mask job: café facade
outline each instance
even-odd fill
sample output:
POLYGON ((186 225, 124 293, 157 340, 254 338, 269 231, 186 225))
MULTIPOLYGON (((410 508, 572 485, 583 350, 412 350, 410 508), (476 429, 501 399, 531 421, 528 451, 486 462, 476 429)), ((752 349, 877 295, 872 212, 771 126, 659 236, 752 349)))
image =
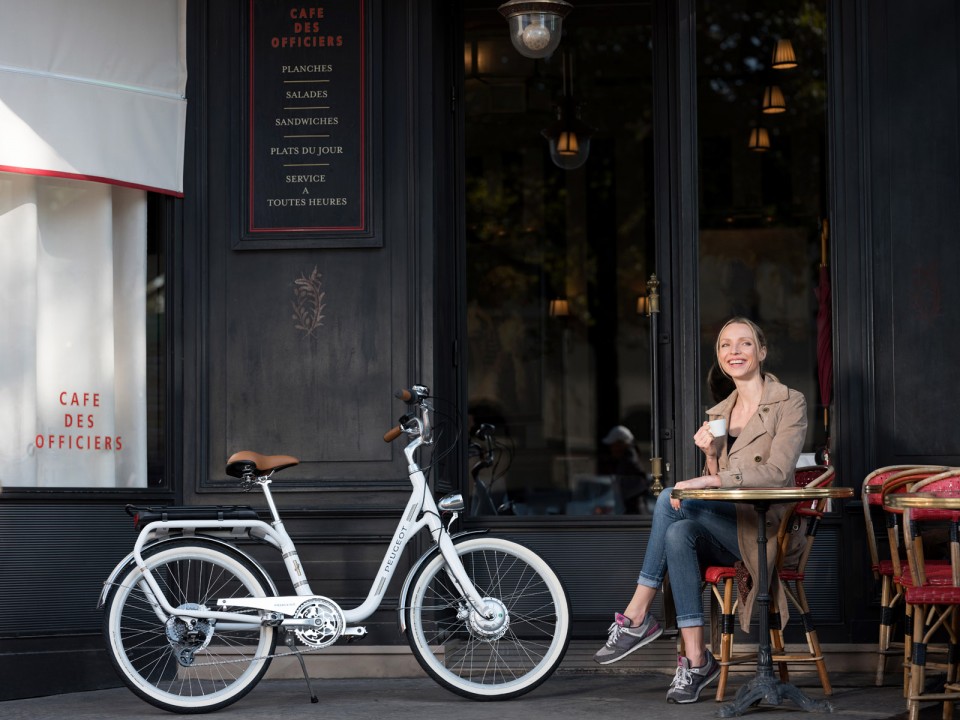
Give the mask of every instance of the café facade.
MULTIPOLYGON (((948 419, 960 405, 955 359, 960 351, 960 42, 960 8, 943 0, 571 0, 556 47, 540 58, 519 52, 495 0, 177 0, 2 3, 0 54, 0 327, 5 340, 0 367, 0 699, 119 685, 104 649, 97 600, 104 580, 136 539, 125 504, 250 504, 224 463, 238 449, 297 456, 301 463, 278 474, 272 487, 314 586, 347 608, 362 601, 406 498, 406 468, 400 448, 381 439, 404 410, 392 393, 415 382, 429 385, 446 422, 429 469, 437 493, 460 491, 467 501, 462 528, 488 527, 534 548, 553 564, 570 594, 575 640, 598 640, 631 591, 650 524, 648 497, 633 503, 604 441, 613 427, 625 428, 654 489, 700 473, 692 436, 714 402, 708 378, 717 330, 729 316, 750 316, 767 332, 767 369, 808 399, 807 463, 831 462, 839 485, 855 488, 876 467, 905 463, 960 464, 960 445, 948 419), (484 503, 471 475, 470 430, 485 422, 495 428, 498 464, 481 476, 484 503)), ((834 505, 819 531, 808 588, 821 642, 866 647, 877 638, 878 590, 868 566, 862 509, 855 499, 834 505)), ((406 646, 396 627, 397 586, 368 625, 367 668, 406 646)))

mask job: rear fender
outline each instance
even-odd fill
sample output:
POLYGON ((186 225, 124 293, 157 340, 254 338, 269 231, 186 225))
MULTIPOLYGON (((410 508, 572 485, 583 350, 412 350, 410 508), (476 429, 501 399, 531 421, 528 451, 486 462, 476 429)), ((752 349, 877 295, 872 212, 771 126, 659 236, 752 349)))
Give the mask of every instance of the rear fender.
MULTIPOLYGON (((217 537, 197 534, 190 537, 177 536, 161 538, 146 545, 143 549, 144 551, 156 548, 160 546, 174 544, 191 544, 194 540, 199 539, 224 547, 242 556, 256 567, 268 584, 272 595, 277 596, 279 593, 271 577, 257 560, 247 553, 233 544, 217 537)), ((97 608, 103 608, 109 595, 110 590, 116 583, 119 577, 131 567, 136 565, 132 551, 115 567, 103 585, 98 601, 97 608)))

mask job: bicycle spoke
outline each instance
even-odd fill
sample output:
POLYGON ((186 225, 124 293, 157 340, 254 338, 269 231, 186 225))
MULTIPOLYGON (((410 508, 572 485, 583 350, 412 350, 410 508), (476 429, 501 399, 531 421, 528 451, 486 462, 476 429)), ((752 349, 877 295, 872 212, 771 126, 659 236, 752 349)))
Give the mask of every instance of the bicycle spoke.
POLYGON ((411 606, 407 610, 411 626, 411 645, 424 668, 442 684, 463 695, 510 697, 527 691, 544 680, 558 664, 564 653, 569 626, 566 598, 561 585, 547 565, 529 551, 513 543, 497 539, 471 539, 461 543, 470 549, 461 553, 462 565, 485 605, 484 609, 475 608, 460 594, 441 556, 426 566, 413 586, 411 606))

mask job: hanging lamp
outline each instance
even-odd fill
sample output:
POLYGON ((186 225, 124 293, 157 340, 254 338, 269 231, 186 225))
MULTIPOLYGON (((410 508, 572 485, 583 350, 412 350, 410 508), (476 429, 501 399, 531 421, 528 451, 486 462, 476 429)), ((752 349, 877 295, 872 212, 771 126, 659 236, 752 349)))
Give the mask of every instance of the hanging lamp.
POLYGON ((510 0, 497 8, 502 16, 508 21, 511 41, 515 49, 523 56, 536 59, 547 57, 555 51, 560 42, 562 21, 573 8, 571 4, 562 0, 510 0))
POLYGON ((551 159, 560 169, 571 170, 581 167, 586 161, 589 155, 591 138, 595 130, 580 119, 580 107, 572 94, 572 60, 564 53, 562 64, 562 75, 563 93, 557 109, 557 119, 540 133, 548 140, 551 159))

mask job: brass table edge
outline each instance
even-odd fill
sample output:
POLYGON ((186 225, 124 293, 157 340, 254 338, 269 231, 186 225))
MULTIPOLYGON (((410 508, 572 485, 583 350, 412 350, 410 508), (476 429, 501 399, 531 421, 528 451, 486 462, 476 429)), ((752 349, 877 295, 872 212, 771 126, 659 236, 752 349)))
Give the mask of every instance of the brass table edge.
POLYGON ((768 488, 714 488, 692 489, 671 489, 671 496, 680 499, 719 500, 740 501, 763 500, 800 500, 830 498, 835 499, 849 498, 853 496, 853 489, 845 487, 821 487, 807 488, 785 487, 770 487, 768 488))
POLYGON ((960 496, 943 496, 932 493, 917 492, 919 493, 897 493, 886 496, 886 505, 903 509, 912 508, 960 510, 960 496))

